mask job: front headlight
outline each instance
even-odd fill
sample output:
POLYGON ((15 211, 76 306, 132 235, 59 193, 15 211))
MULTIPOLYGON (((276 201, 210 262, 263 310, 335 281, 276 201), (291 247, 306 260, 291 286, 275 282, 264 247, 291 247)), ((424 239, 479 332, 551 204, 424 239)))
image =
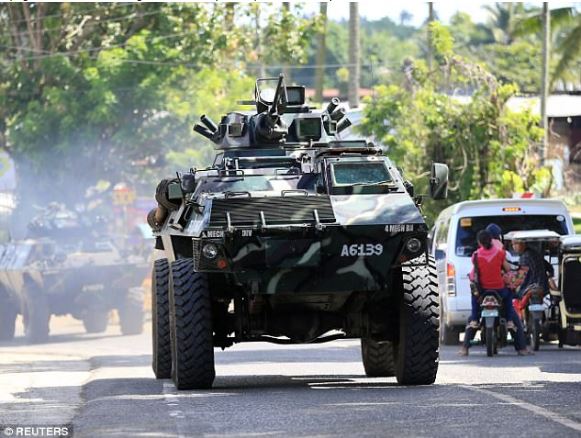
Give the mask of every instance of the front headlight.
POLYGON ((407 250, 411 253, 416 253, 420 251, 422 247, 422 244, 420 240, 416 238, 411 238, 406 242, 406 246, 407 250))
POLYGON ((215 244, 211 243, 206 243, 208 244, 205 244, 202 250, 202 254, 203 254, 205 258, 212 260, 216 258, 218 254, 218 249, 215 244))

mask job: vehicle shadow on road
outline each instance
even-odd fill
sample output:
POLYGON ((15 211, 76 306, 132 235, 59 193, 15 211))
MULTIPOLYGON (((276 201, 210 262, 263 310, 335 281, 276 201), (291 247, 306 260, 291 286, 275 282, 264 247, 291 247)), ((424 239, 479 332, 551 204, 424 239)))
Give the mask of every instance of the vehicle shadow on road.
MULTIPOLYGON (((34 360, 26 361, 26 354, 16 363, 0 364, 0 374, 23 373, 62 372, 71 372, 88 371, 103 367, 136 367, 149 366, 151 363, 151 355, 147 354, 141 355, 108 355, 96 356, 86 359, 76 359, 40 360, 35 356, 34 360)), ((46 358, 51 358, 47 354, 46 358)))
POLYGON ((358 389, 373 388, 378 389, 399 386, 394 378, 367 378, 363 373, 360 375, 297 375, 293 376, 279 375, 248 375, 226 376, 218 376, 214 383, 213 390, 270 390, 284 388, 309 389, 358 389))

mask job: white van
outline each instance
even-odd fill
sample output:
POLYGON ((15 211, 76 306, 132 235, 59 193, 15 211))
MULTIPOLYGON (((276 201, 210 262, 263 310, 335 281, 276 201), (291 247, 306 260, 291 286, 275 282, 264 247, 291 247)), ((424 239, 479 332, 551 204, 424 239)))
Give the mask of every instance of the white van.
POLYGON ((441 212, 435 223, 431 245, 431 251, 436 260, 441 304, 441 342, 448 345, 458 344, 459 334, 464 331, 471 308, 471 298, 468 275, 471 269, 471 255, 477 247, 476 238, 477 232, 485 228, 491 223, 497 224, 505 235, 509 231, 543 229, 554 231, 561 235, 574 234, 573 222, 567 208, 561 201, 545 199, 498 199, 494 200, 467 201, 454 204, 441 212))

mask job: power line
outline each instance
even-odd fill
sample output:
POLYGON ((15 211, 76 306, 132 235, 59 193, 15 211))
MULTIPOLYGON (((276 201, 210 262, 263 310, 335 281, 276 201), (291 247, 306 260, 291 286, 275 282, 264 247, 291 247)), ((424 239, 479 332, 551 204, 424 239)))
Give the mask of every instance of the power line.
MULTIPOLYGON (((30 21, 34 22, 35 21, 43 20, 47 18, 63 17, 67 15, 66 13, 60 13, 62 14, 57 14, 45 15, 41 17, 31 17, 30 20, 24 19, 11 21, 11 23, 21 23, 30 21)), ((119 3, 114 5, 113 5, 112 9, 124 8, 125 7, 137 5, 134 3, 119 3)), ((82 12, 83 14, 87 14, 98 11, 102 11, 103 9, 96 8, 86 11, 82 12)))
MULTIPOLYGON (((140 15, 136 12, 124 16, 118 17, 114 17, 106 19, 93 21, 92 23, 98 24, 111 22, 124 21, 134 18, 137 16, 141 17, 145 17, 154 15, 158 15, 162 13, 161 11, 152 11, 150 12, 146 12, 140 15)), ((39 34, 37 33, 45 34, 49 34, 63 31, 59 28, 54 29, 43 29, 39 31, 32 31, 33 34, 39 34)), ((17 36, 25 35, 25 36, 29 35, 29 31, 21 31, 17 32, 10 32, 10 35, 12 36, 19 35, 17 36)), ((81 24, 80 22, 76 25, 81 24)))
MULTIPOLYGON (((127 42, 118 44, 105 47, 97 47, 84 49, 80 49, 71 51, 55 52, 50 54, 44 55, 40 55, 19 57, 15 57, 10 60, 15 61, 19 61, 34 60, 45 59, 67 55, 74 55, 82 53, 88 53, 102 51, 126 46, 127 42)), ((191 35, 192 31, 182 32, 180 33, 156 36, 151 39, 156 40, 160 40, 182 36, 191 35)))

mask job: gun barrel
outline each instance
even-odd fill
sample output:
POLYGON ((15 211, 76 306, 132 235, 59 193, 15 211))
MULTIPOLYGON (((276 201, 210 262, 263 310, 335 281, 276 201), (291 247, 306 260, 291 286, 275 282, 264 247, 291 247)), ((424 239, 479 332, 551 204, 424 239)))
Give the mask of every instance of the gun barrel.
POLYGON ((328 105, 326 109, 328 114, 332 114, 338 106, 340 103, 340 99, 336 97, 332 98, 328 105))
POLYGON ((218 131, 218 127, 210 118, 205 115, 202 115, 200 119, 205 126, 213 133, 214 133, 218 131))
POLYGON ((193 130, 198 133, 210 140, 213 141, 213 133, 209 131, 206 127, 202 126, 203 125, 196 124, 195 126, 194 124, 193 130))
POLYGON ((330 118, 335 121, 337 121, 342 120, 346 113, 345 108, 341 107, 340 107, 336 109, 331 113, 330 114, 330 118))
POLYGON ((340 133, 342 131, 346 129, 353 124, 352 123, 348 118, 343 118, 337 125, 336 132, 340 133))

